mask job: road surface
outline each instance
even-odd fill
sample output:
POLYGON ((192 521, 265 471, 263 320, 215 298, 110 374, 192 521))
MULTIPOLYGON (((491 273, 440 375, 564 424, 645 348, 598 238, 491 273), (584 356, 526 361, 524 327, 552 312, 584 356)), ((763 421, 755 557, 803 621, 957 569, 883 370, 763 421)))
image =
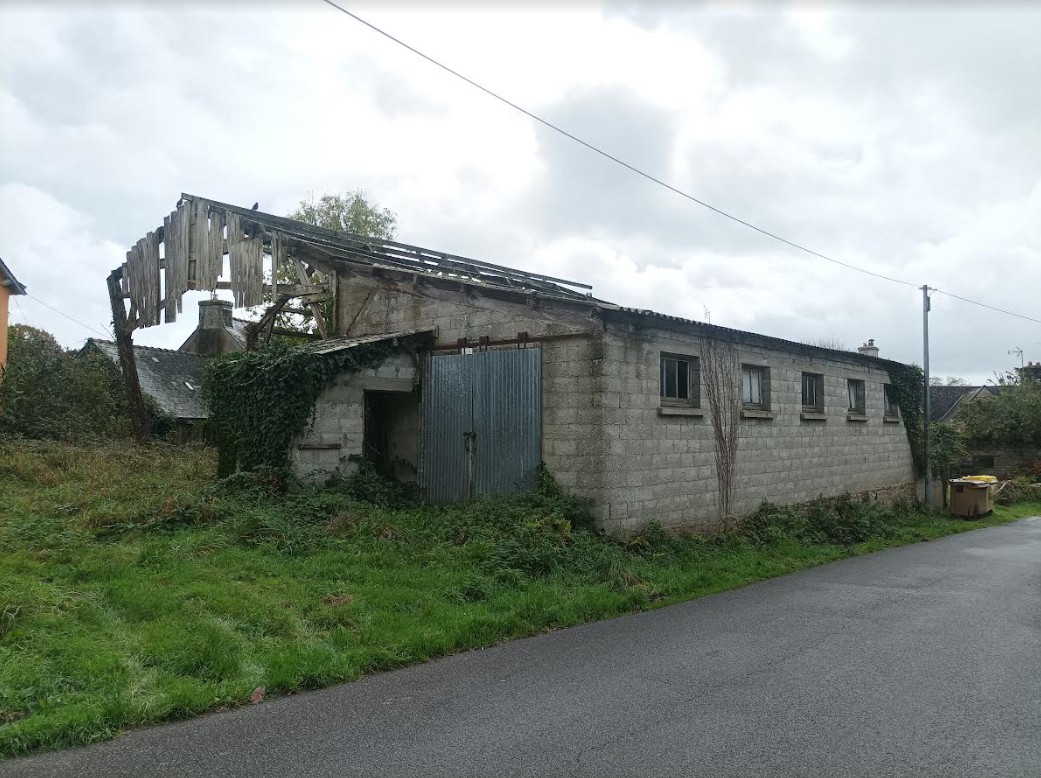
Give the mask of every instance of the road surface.
POLYGON ((477 776, 838 775, 1041 776, 1041 522, 1039 518, 834 563, 682 605, 566 630, 372 677, 350 684, 169 725, 135 731, 107 744, 0 763, 0 776, 354 776, 477 776))

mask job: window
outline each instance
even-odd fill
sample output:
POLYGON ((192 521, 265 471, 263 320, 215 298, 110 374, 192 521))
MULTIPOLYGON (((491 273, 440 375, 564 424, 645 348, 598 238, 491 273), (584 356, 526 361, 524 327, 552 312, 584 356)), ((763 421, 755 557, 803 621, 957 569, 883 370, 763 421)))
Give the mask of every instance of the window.
POLYGON ((885 415, 892 417, 900 417, 900 408, 895 398, 893 388, 888 384, 884 384, 885 415))
POLYGON ((805 411, 818 412, 823 412, 824 408, 823 375, 803 372, 802 375, 802 406, 805 411))
POLYGON ((769 375, 768 368, 759 366, 742 365, 742 397, 743 403, 746 407, 769 408, 769 375))
POLYGON ((699 363, 697 357, 676 354, 662 353, 660 363, 660 396, 663 404, 699 406, 699 363))
POLYGON ((857 414, 864 414, 866 411, 865 388, 865 381, 856 379, 848 379, 849 412, 857 414))

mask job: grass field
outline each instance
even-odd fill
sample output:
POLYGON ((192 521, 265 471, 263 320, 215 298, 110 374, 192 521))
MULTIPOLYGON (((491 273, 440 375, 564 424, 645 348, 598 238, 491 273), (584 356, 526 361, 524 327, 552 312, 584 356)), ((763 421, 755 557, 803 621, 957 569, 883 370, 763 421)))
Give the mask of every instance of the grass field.
POLYGON ((984 522, 969 523, 903 510, 851 504, 816 505, 808 512, 764 508, 743 529, 712 538, 670 537, 657 530, 624 543, 589 531, 581 503, 550 491, 521 499, 448 508, 393 505, 395 493, 374 486, 380 505, 356 500, 358 486, 277 494, 255 481, 214 486, 214 456, 204 448, 88 449, 68 445, 0 442, 0 757, 109 739, 122 728, 248 703, 258 686, 269 696, 346 681, 373 672, 556 628, 690 599, 855 554, 1041 513, 1038 503, 1003 510, 984 522))

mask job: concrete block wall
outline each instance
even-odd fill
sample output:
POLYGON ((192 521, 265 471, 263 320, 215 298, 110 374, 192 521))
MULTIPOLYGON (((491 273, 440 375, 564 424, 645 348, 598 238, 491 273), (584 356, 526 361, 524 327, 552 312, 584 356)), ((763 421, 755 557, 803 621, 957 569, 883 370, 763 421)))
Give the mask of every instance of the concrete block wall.
MULTIPOLYGON (((742 418, 740 424, 733 512, 738 515, 752 511, 764 500, 785 503, 808 501, 820 495, 900 490, 911 495, 914 481, 910 448, 902 422, 884 418, 883 385, 889 381, 886 371, 852 359, 848 361, 750 345, 739 346, 739 361, 769 367, 771 418, 742 418), (803 371, 824 374, 825 420, 802 420, 801 381, 803 371), (866 421, 848 421, 847 378, 866 381, 866 421)), ((697 336, 664 329, 642 328, 636 333, 611 324, 606 334, 601 394, 604 405, 604 430, 607 452, 604 462, 601 520, 606 530, 626 532, 655 519, 667 526, 703 527, 715 523, 717 486, 711 413, 701 387, 703 416, 660 416, 660 356, 663 351, 701 357, 701 342, 697 336)))
POLYGON ((533 346, 541 349, 542 389, 542 459, 564 489, 597 501, 599 496, 602 429, 601 404, 594 390, 594 370, 602 355, 602 324, 586 315, 538 308, 425 287, 403 290, 385 286, 371 286, 346 277, 338 284, 338 332, 359 335, 409 330, 436 329, 438 344, 452 344, 465 337, 472 341, 484 336, 494 340, 514 339, 519 332, 528 332, 533 346))
POLYGON ((323 482, 333 476, 344 476, 353 471, 355 465, 347 460, 351 455, 362 455, 364 438, 364 392, 370 390, 411 392, 418 379, 418 369, 412 356, 406 353, 394 354, 380 366, 341 376, 320 394, 316 404, 311 424, 297 436, 291 447, 291 464, 296 475, 307 482, 323 482))
MULTIPOLYGON (((701 388, 703 415, 660 415, 660 352, 701 356, 700 336, 667 327, 642 326, 637 328, 549 308, 545 310, 423 288, 406 290, 340 281, 339 289, 338 330, 353 335, 436 328, 440 345, 462 338, 508 339, 525 330, 542 351, 543 459, 564 489, 591 499, 602 528, 625 533, 656 519, 667 526, 702 527, 716 523, 716 475, 711 415, 701 388)), ((847 360, 802 351, 741 345, 740 361, 770 367, 771 419, 741 419, 734 513, 753 511, 762 500, 787 503, 850 492, 913 494, 911 452, 902 423, 883 419, 883 385, 889 378, 883 366, 875 368, 854 357, 847 360), (802 420, 801 372, 824 374, 825 420, 802 420), (847 421, 847 378, 860 378, 866 382, 866 421, 847 421)))

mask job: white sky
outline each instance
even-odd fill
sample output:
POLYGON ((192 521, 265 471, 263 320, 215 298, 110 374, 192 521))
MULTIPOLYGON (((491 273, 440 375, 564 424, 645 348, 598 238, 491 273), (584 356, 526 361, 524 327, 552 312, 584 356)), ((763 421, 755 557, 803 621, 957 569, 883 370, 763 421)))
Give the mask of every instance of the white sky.
MULTIPOLYGON (((222 6, 193 4, 46 4, 41 8, 6 0, 0 9, 0 254, 33 296, 104 333, 110 320, 104 279, 134 241, 159 225, 183 191, 283 214, 307 194, 357 188, 398 214, 401 241, 593 283, 596 296, 623 304, 717 323, 797 340, 833 339, 853 347, 872 336, 888 358, 921 362, 921 292, 844 270, 754 234, 612 165, 468 87, 316 0, 222 6)), ((476 4, 350 4, 367 19, 576 134, 719 207, 843 261, 1041 318, 1041 5, 924 5, 913 13, 892 5, 701 3, 688 12, 678 3, 538 4, 489 11, 476 4)), ((1007 351, 1021 346, 1027 359, 1041 360, 1041 326, 937 296, 932 307, 933 372, 981 381, 1018 361, 1007 351)), ((24 296, 11 318, 45 328, 72 347, 94 333, 24 296)), ((178 323, 136 332, 137 343, 177 347, 195 325, 193 302, 178 323)))

